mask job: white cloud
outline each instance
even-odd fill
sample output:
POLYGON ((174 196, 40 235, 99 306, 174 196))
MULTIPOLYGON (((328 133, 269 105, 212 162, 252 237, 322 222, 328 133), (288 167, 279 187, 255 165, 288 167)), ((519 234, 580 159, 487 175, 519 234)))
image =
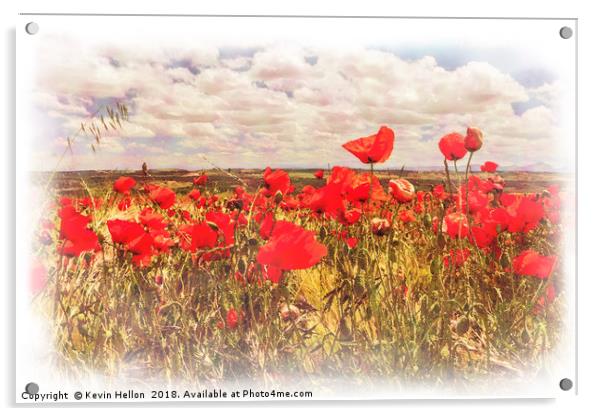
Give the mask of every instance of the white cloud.
POLYGON ((453 70, 445 70, 431 55, 415 60, 404 60, 391 53, 363 48, 344 50, 273 46, 258 47, 253 56, 220 57, 216 47, 176 48, 160 45, 137 48, 116 46, 87 49, 72 40, 63 40, 48 44, 44 69, 39 75, 36 105, 55 119, 64 130, 77 125, 90 107, 100 99, 116 97, 125 100, 132 110, 130 123, 118 133, 108 133, 109 137, 135 137, 136 141, 122 139, 105 155, 98 155, 95 164, 112 166, 130 162, 134 168, 140 164, 131 154, 150 160, 156 165, 194 167, 199 163, 198 151, 222 167, 303 166, 324 166, 328 163, 359 166, 358 162, 340 147, 346 140, 375 132, 381 124, 390 125, 397 133, 396 149, 389 163, 393 166, 432 166, 441 163, 436 139, 453 130, 464 131, 467 125, 477 125, 485 132, 486 142, 481 155, 507 166, 534 164, 542 154, 553 163, 559 163, 564 155, 554 151, 554 144, 564 139, 558 123, 558 101, 562 99, 559 83, 549 83, 529 89, 487 62, 469 62, 453 70), (526 102, 536 98, 539 104, 516 115, 511 103, 526 102), (155 146, 155 138, 172 139, 167 145, 155 146), (136 150, 116 163, 121 150, 136 150), (139 139, 148 140, 148 146, 141 145, 139 139), (180 152, 190 157, 173 157, 180 152))

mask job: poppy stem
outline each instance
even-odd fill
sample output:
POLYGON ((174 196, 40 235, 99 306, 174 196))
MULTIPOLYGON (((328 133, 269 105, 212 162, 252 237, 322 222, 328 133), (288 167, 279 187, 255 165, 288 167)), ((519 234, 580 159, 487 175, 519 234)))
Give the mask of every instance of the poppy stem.
POLYGON ((448 191, 451 195, 452 192, 452 189, 451 180, 449 172, 449 168, 446 157, 445 159, 444 157, 444 162, 445 170, 447 181, 448 187, 448 191))
POLYGON ((471 162, 474 152, 470 152, 466 168, 465 175, 465 180, 468 181, 468 175, 470 170, 470 166, 471 162))
POLYGON ((374 175, 374 172, 373 163, 370 163, 371 172, 370 181, 369 197, 369 201, 373 200, 372 199, 372 183, 374 175))

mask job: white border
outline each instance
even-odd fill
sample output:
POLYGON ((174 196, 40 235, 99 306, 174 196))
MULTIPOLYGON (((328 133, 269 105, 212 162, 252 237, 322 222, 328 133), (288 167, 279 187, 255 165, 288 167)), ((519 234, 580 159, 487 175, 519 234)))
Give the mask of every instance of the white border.
MULTIPOLYGON (((0 7, 2 12, 4 57, 2 66, 3 96, 0 124, 4 129, 5 140, 1 140, 4 174, 2 212, 0 226, 4 233, 0 262, 5 268, 5 276, 10 277, 14 274, 14 176, 14 145, 10 140, 14 135, 14 62, 15 24, 17 12, 25 10, 52 12, 58 11, 132 13, 141 11, 156 13, 220 13, 310 14, 403 15, 427 16, 435 14, 445 16, 502 16, 579 17, 579 131, 581 139, 579 146, 579 222, 581 226, 579 234, 579 272, 581 277, 579 288, 579 395, 567 393, 562 400, 521 400, 413 402, 378 402, 342 403, 338 402, 289 405, 286 409, 254 405, 244 412, 261 414, 300 414, 343 407, 351 414, 363 414, 374 406, 381 412, 419 412, 423 414, 476 414, 505 415, 509 412, 518 411, 549 415, 573 413, 588 413, 598 407, 600 366, 599 349, 602 339, 599 329, 599 299, 602 287, 599 277, 599 235, 602 225, 598 207, 600 202, 598 169, 602 147, 599 140, 599 97, 601 86, 602 60, 598 52, 602 31, 599 11, 595 2, 570 2, 554 0, 543 3, 519 1, 489 2, 462 0, 451 2, 443 0, 424 0, 420 2, 399 3, 377 0, 366 2, 351 0, 343 4, 308 0, 304 2, 259 1, 249 2, 243 0, 196 5, 184 0, 149 0, 142 5, 115 0, 105 0, 101 4, 56 0, 52 2, 31 0, 18 3, 4 2, 0 7)), ((5 347, 2 355, 4 406, 14 406, 14 368, 13 361, 14 311, 12 279, 3 279, 5 347)), ((239 414, 248 405, 232 403, 219 408, 239 414)), ((57 413, 82 412, 79 408, 53 408, 57 413)), ((155 403, 149 413, 163 414, 166 408, 155 403)), ((86 412, 104 414, 107 409, 88 408, 86 412)), ((179 412, 185 411, 198 412, 193 406, 180 406, 179 412)))

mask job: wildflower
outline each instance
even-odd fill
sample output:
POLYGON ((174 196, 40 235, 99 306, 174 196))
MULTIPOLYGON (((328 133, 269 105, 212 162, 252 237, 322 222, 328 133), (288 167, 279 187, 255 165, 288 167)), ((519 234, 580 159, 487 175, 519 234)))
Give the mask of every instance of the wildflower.
POLYGON ((394 143, 394 132, 386 126, 382 126, 376 134, 369 136, 353 140, 343 144, 343 147, 358 158, 363 163, 383 163, 389 158, 392 152, 394 143))
POLYGON ((206 174, 202 174, 193 179, 193 184, 197 186, 203 186, 207 184, 208 178, 206 174))
POLYGON ((483 172, 493 173, 497 170, 498 166, 498 164, 494 162, 490 161, 487 161, 480 166, 480 170, 483 172))
POLYGON ((274 171, 269 167, 267 167, 264 172, 264 185, 268 196, 272 196, 279 192, 283 195, 287 194, 290 191, 292 191, 291 186, 291 182, 288 173, 283 170, 278 170, 274 171))
POLYGON ((461 213, 451 213, 444 216, 443 231, 446 232, 452 238, 465 238, 468 234, 468 221, 465 215, 461 213))
POLYGON ((389 191, 394 198, 396 200, 401 203, 409 202, 413 200, 415 196, 415 190, 413 185, 408 181, 402 178, 397 179, 389 181, 389 191))
POLYGON ((257 261, 261 264, 275 267, 284 270, 305 269, 311 267, 319 262, 321 258, 327 255, 327 248, 316 240, 314 233, 303 228, 295 224, 285 221, 277 221, 274 226, 270 238, 266 244, 260 248, 257 257, 257 261))
POLYGON ((227 313, 226 319, 226 323, 229 329, 234 329, 237 327, 239 319, 239 315, 237 311, 233 308, 230 308, 227 313))
POLYGON ((126 177, 122 176, 117 179, 114 183, 114 187, 113 187, 116 192, 126 195, 129 195, 132 187, 133 188, 135 186, 136 182, 133 178, 129 177, 126 177))
POLYGON ((168 210, 174 205, 176 199, 176 195, 174 191, 168 188, 164 187, 156 187, 150 191, 149 195, 151 200, 156 203, 160 206, 160 208, 168 210))
POLYGON ((454 132, 446 135, 441 138, 439 142, 439 148, 440 150, 447 160, 451 160, 455 161, 463 158, 467 152, 467 150, 464 145, 464 136, 458 133, 454 132))
POLYGON ((379 236, 383 236, 389 232, 391 227, 391 223, 387 219, 383 218, 373 218, 371 221, 371 229, 374 234, 379 236))
POLYGON ((481 130, 475 127, 468 127, 466 135, 464 141, 464 146, 468 152, 473 152, 477 151, 482 147, 483 141, 483 134, 481 130))
POLYGON ((100 246, 98 240, 98 236, 87 226, 92 219, 77 212, 73 206, 67 205, 59 210, 59 216, 61 220, 59 237, 62 241, 59 244, 59 252, 64 255, 71 257, 77 257, 83 252, 100 250, 100 246))
POLYGON ((552 272, 557 260, 557 256, 543 256, 533 250, 529 249, 523 251, 516 257, 514 259, 512 263, 513 269, 518 275, 536 277, 540 279, 547 279, 552 272))

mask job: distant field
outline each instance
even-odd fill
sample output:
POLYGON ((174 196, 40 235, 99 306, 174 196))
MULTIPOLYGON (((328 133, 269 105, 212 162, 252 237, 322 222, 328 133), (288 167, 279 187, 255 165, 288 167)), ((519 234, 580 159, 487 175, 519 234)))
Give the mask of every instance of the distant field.
MULTIPOLYGON (((102 186, 124 175, 130 176, 140 183, 158 183, 168 185, 178 193, 184 193, 192 189, 192 178, 202 171, 172 170, 153 170, 150 177, 145 177, 141 171, 90 171, 56 172, 52 178, 51 187, 55 192, 64 195, 74 195, 81 194, 84 190, 84 183, 91 189, 102 186)), ((500 172, 506 183, 506 192, 538 192, 553 184, 564 188, 573 181, 571 175, 561 173, 539 172, 500 172)), ((209 178, 209 185, 217 192, 225 192, 242 183, 235 178, 242 179, 248 186, 248 190, 254 190, 263 183, 263 170, 255 169, 232 169, 225 171, 215 169, 206 171, 209 178)), ((390 179, 396 177, 404 177, 413 183, 418 190, 429 190, 434 185, 441 183, 446 179, 443 171, 414 171, 382 170, 375 172, 384 186, 390 179)), ((321 186, 325 182, 314 178, 312 169, 298 169, 296 170, 287 170, 293 183, 299 190, 306 185, 321 186)), ((52 173, 48 172, 33 172, 32 179, 36 185, 45 185, 51 177, 52 173)), ((487 176, 473 172, 473 174, 485 177, 487 176)), ((329 172, 325 172, 326 178, 329 172)))

